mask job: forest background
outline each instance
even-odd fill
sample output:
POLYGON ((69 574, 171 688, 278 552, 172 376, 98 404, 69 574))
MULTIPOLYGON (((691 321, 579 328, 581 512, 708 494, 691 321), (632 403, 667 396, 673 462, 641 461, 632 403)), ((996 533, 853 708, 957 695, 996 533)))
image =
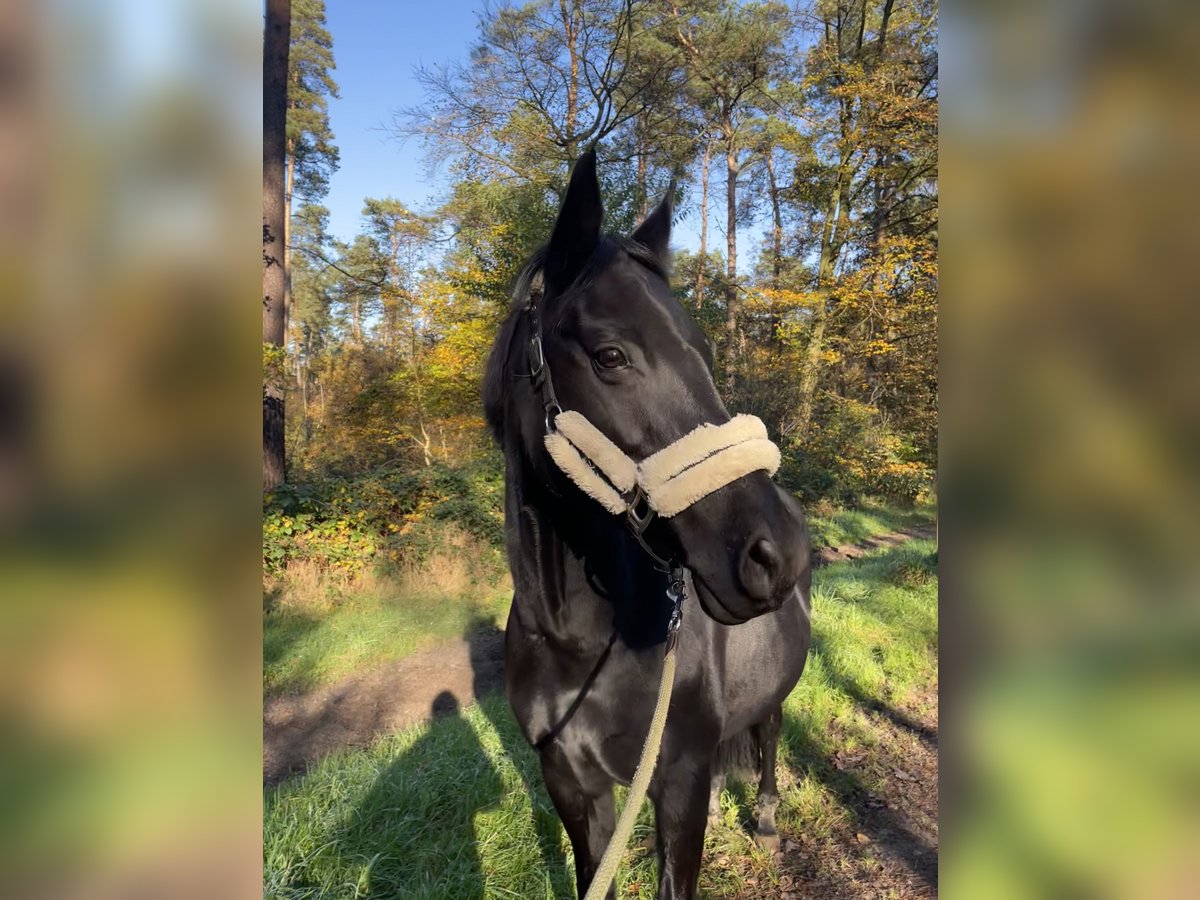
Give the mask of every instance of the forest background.
POLYGON ((552 0, 484 8, 465 60, 417 66, 422 102, 396 111, 389 128, 396 138, 419 141, 447 189, 438 204, 416 210, 394 196, 364 197, 359 232, 349 241, 331 236, 325 198, 340 161, 328 105, 338 95, 334 42, 321 0, 292 0, 281 166, 285 202, 282 241, 264 231, 264 257, 275 262, 283 299, 264 309, 264 553, 269 572, 282 573, 293 562, 354 574, 372 562, 414 560, 448 539, 498 541, 501 462, 482 425, 479 390, 484 360, 509 303, 512 279, 531 251, 547 238, 571 162, 588 146, 598 145, 609 230, 628 233, 676 178, 678 218, 691 228, 693 248, 675 253, 672 283, 677 297, 703 326, 716 352, 715 378, 729 408, 761 416, 784 452, 780 480, 819 514, 873 500, 908 507, 933 489, 937 452, 937 16, 933 3, 857 0, 800 4, 597 0, 552 0))

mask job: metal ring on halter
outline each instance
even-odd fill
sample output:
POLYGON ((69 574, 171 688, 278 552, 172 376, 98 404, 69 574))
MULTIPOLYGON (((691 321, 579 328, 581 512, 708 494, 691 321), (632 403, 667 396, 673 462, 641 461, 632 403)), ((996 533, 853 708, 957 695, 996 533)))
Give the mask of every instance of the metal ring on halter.
POLYGON ((547 434, 552 434, 557 430, 553 420, 564 411, 556 400, 551 400, 544 406, 545 414, 545 428, 547 434))

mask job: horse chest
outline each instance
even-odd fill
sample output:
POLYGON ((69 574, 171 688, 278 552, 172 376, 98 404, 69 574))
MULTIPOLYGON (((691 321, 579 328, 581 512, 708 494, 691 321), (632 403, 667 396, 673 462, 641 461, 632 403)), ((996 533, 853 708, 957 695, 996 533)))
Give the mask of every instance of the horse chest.
POLYGON ((529 741, 536 744, 553 729, 560 728, 554 744, 582 768, 598 768, 617 781, 630 780, 652 715, 661 669, 648 661, 648 652, 634 653, 618 643, 585 691, 584 687, 595 660, 583 660, 547 647, 545 641, 527 642, 506 655, 506 668, 522 674, 508 682, 509 698, 515 715, 529 741))

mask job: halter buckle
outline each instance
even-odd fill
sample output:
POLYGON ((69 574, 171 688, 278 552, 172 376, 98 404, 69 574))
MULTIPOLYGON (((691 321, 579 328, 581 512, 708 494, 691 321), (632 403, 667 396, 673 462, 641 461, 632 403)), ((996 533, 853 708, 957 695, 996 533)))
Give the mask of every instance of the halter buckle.
POLYGON ((531 378, 537 378, 543 371, 545 367, 545 360, 544 351, 540 334, 536 333, 530 339, 530 370, 529 374, 531 378))

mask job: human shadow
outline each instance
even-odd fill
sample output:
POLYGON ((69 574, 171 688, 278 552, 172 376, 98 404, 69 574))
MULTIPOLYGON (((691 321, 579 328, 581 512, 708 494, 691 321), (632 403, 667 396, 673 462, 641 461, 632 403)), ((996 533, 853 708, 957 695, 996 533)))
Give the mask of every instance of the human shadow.
POLYGON ((421 897, 476 898, 485 896, 485 880, 474 822, 480 812, 500 806, 505 786, 470 724, 462 717, 456 696, 444 691, 432 703, 434 721, 425 734, 387 765, 333 838, 338 856, 365 864, 354 896, 372 898, 421 897))
POLYGON ((544 786, 538 756, 525 739, 512 714, 503 692, 503 632, 489 620, 479 619, 469 623, 464 636, 468 643, 473 675, 473 690, 479 706, 499 737, 504 751, 520 775, 530 802, 534 829, 543 866, 552 887, 554 896, 571 897, 575 891, 575 879, 563 852, 561 823, 544 786))

